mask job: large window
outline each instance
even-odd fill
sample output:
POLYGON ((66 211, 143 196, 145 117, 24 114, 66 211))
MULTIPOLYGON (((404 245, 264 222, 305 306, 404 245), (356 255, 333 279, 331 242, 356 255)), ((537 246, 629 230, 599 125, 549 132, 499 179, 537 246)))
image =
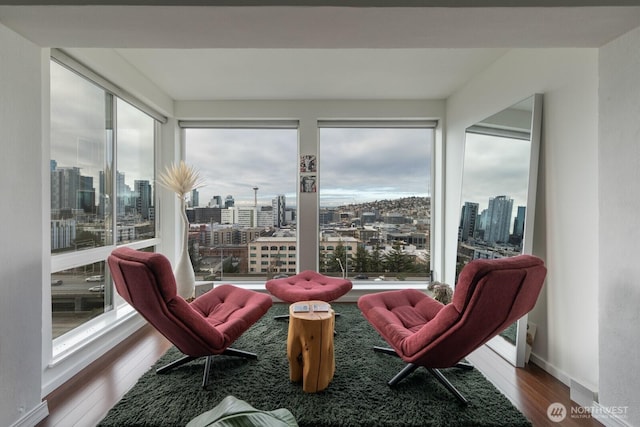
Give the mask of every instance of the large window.
POLYGON ((184 122, 185 162, 197 169, 205 181, 205 185, 193 192, 188 204, 187 215, 191 223, 190 238, 190 253, 197 280, 261 280, 279 274, 296 274, 296 218, 297 124, 292 122, 272 127, 244 127, 236 122, 233 127, 219 127, 209 122, 205 128, 195 128, 184 122))
POLYGON ((409 127, 409 122, 385 126, 384 122, 369 125, 356 123, 326 123, 320 122, 319 185, 320 206, 319 225, 320 233, 319 266, 322 273, 345 276, 357 279, 384 280, 425 280, 430 274, 431 179, 434 132, 429 123, 415 123, 409 127))
POLYGON ((52 267, 51 285, 52 335, 55 339, 114 307, 114 301, 111 281, 106 267, 104 247, 151 239, 156 236, 154 191, 156 120, 120 98, 115 94, 90 80, 76 70, 53 59, 51 65, 51 159, 50 163, 51 209, 51 245, 52 267))
POLYGON ((111 190, 110 172, 113 168, 113 157, 106 155, 113 147, 113 96, 102 89, 57 63, 51 62, 51 249, 53 254, 64 252, 90 249, 112 243, 113 221, 109 211, 109 194, 111 190))

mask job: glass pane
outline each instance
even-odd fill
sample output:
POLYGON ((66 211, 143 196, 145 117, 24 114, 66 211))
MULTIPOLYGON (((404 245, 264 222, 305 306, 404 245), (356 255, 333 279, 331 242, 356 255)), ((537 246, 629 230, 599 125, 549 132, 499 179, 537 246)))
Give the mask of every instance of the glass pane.
POLYGON ((116 199, 117 231, 116 244, 120 244, 155 237, 154 151, 155 129, 155 120, 123 100, 117 99, 117 148, 116 199))
POLYGON ((276 274, 295 273, 297 265, 288 263, 284 260, 296 251, 296 231, 297 129, 226 129, 186 129, 186 163, 196 168, 205 182, 205 186, 193 192, 188 204, 187 214, 191 223, 190 240, 190 252, 197 280, 205 280, 231 278, 235 281, 250 280, 263 280, 276 274))
POLYGON ((111 152, 113 134, 111 126, 111 107, 113 98, 103 90, 83 78, 52 61, 51 66, 51 157, 50 165, 51 183, 51 252, 56 253, 81 250, 110 244, 112 240, 112 223, 109 203, 111 159, 107 154, 111 152))
POLYGON ((105 267, 105 262, 102 261, 51 274, 52 312, 52 335, 54 339, 73 329, 91 319, 107 311, 105 308, 111 308, 112 295, 111 291, 112 287, 104 285, 112 283, 105 267))
POLYGON ((349 277, 358 280, 427 280, 430 275, 431 174, 434 133, 432 129, 374 128, 320 128, 320 185, 320 237, 319 266, 324 274, 349 277))

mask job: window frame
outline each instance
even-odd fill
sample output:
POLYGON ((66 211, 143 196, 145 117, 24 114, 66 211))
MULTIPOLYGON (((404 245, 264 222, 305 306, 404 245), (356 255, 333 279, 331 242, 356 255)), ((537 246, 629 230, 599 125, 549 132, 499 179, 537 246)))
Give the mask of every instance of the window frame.
MULTIPOLYGON (((431 156, 432 162, 430 170, 429 184, 430 196, 430 233, 429 252, 430 280, 434 280, 434 270, 443 274, 442 266, 438 264, 444 257, 444 249, 442 245, 436 246, 438 241, 442 241, 442 237, 436 233, 436 225, 440 218, 435 209, 436 204, 435 200, 444 201, 440 195, 444 180, 435 178, 439 175, 444 179, 443 159, 438 156, 442 149, 441 124, 439 120, 422 118, 399 118, 393 119, 382 118, 378 119, 321 119, 317 120, 318 136, 318 147, 321 143, 320 138, 320 128, 355 128, 378 129, 431 129, 433 133, 433 141, 431 149, 431 156)), ((321 171, 322 160, 318 149, 317 157, 319 170, 321 171)), ((319 251, 323 251, 323 246, 318 242, 319 251)), ((409 281, 404 281, 408 284, 419 284, 409 281)), ((320 212, 319 196, 318 198, 318 212, 320 212)), ((442 212, 444 207, 440 207, 438 211, 442 212)), ((320 230, 320 221, 318 221, 318 230, 320 230)), ((326 250, 334 250, 331 246, 326 250)), ((347 251, 351 247, 346 247, 347 251)))
MULTIPOLYGON (((52 296, 51 292, 43 293, 43 351, 44 364, 50 371, 60 365, 104 334, 134 316, 136 312, 114 291, 112 282, 105 282, 105 289, 108 283, 111 288, 112 298, 104 312, 70 330, 59 337, 53 338, 52 296)), ((68 71, 84 79, 111 96, 111 105, 110 112, 114 130, 109 154, 112 160, 111 181, 115 183, 118 168, 117 111, 118 99, 126 102, 153 119, 154 130, 153 141, 153 156, 154 180, 158 170, 162 123, 167 123, 167 118, 143 102, 60 50, 52 48, 49 60, 61 66, 68 71)), ((96 248, 58 253, 49 253, 49 274, 97 262, 105 262, 105 272, 107 269, 106 260, 111 251, 117 247, 130 247, 135 249, 154 248, 161 244, 161 222, 156 209, 155 230, 155 237, 118 245, 115 220, 116 216, 116 203, 112 203, 110 208, 114 224, 114 233, 111 243, 96 248)), ((159 193, 154 190, 154 205, 159 206, 159 193)), ((50 220, 51 216, 50 202, 44 215, 50 220)), ((114 183, 111 189, 111 196, 115 196, 116 188, 114 183)), ((48 238, 50 227, 47 226, 44 238, 48 238)))

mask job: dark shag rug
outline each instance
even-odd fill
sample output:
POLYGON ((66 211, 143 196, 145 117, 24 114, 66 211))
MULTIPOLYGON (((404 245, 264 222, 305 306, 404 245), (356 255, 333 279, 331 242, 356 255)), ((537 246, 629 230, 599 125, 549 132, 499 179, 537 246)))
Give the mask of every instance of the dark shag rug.
POLYGON ((102 420, 99 426, 183 426, 196 416, 215 407, 225 396, 232 395, 261 410, 290 409, 300 426, 530 426, 529 422, 478 370, 446 369, 441 371, 471 402, 465 408, 424 369, 419 369, 392 388, 386 384, 405 364, 397 357, 373 352, 372 346, 386 344, 363 317, 355 304, 339 303, 332 306, 342 315, 336 319, 335 351, 336 373, 328 388, 316 394, 303 393, 300 383, 290 383, 286 351, 287 321, 273 319, 274 315, 287 313, 288 305, 275 304, 267 314, 234 343, 233 348, 255 352, 259 359, 253 361, 218 355, 213 361, 208 389, 201 388, 204 357, 162 375, 155 374, 156 368, 178 358, 181 354, 174 348, 170 349, 151 370, 142 376, 138 382, 102 420))

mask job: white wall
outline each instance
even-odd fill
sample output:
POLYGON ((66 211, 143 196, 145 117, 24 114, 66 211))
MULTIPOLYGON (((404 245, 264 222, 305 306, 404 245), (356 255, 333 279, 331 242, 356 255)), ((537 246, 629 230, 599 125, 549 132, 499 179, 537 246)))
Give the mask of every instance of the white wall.
POLYGON ((597 49, 518 49, 510 51, 449 98, 447 107, 446 146, 447 193, 446 220, 447 281, 455 277, 454 265, 460 206, 461 168, 464 140, 464 128, 535 93, 543 93, 543 122, 533 252, 545 260, 548 270, 546 283, 537 305, 529 317, 538 327, 533 350, 536 359, 546 369, 564 381, 574 379, 594 392, 598 386, 598 243, 598 201, 597 184, 598 110, 597 49))
POLYGON ((640 335, 637 330, 640 323, 640 267, 638 246, 640 241, 640 228, 638 224, 640 208, 640 55, 640 29, 637 29, 602 48, 600 52, 600 76, 599 183, 599 202, 600 214, 599 237, 600 249, 599 296, 600 405, 607 407, 628 407, 627 417, 622 419, 632 425, 640 425, 640 335))
MULTIPOLYGON (((143 324, 139 316, 119 317, 117 327, 107 326, 99 339, 87 344, 71 356, 51 364, 50 269, 50 248, 47 239, 49 223, 49 152, 48 147, 49 121, 48 87, 49 49, 42 49, 0 24, 0 142, 6 160, 0 169, 0 196, 3 200, 0 218, 1 234, 7 243, 0 248, 0 259, 4 260, 0 272, 0 287, 3 296, 0 300, 0 413, 0 426, 34 425, 48 413, 46 403, 41 398, 129 335, 143 324)), ((86 57, 93 66, 107 62, 119 73, 118 84, 137 88, 135 93, 140 99, 155 100, 153 106, 164 112, 172 113, 173 101, 148 82, 143 84, 141 75, 121 58, 101 52, 89 51, 86 57), (101 63, 99 52, 106 55, 101 63)), ((162 151, 157 155, 160 161, 171 162, 177 154, 177 136, 175 119, 164 126, 162 151)), ((170 217, 173 210, 169 205, 166 216, 170 217)))
POLYGON ((0 425, 9 426, 20 421, 26 425, 33 424, 46 414, 46 406, 41 405, 40 389, 42 296, 43 292, 43 226, 42 215, 44 202, 40 190, 42 186, 43 174, 41 78, 41 49, 0 24, 0 138, 4 160, 0 169, 0 195, 2 202, 0 213, 0 229, 4 244, 0 245, 0 290, 2 294, 0 301, 0 397, 0 425))

